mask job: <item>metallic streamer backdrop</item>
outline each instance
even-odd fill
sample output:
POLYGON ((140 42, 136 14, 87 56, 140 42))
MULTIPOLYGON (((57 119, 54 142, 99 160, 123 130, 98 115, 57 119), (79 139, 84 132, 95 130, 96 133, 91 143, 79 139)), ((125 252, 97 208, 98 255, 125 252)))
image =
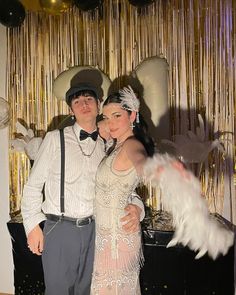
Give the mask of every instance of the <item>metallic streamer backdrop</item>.
MULTIPOLYGON (((195 130, 197 123, 197 114, 200 113, 206 122, 206 140, 212 140, 219 135, 224 144, 226 152, 224 156, 215 149, 200 167, 200 176, 204 193, 206 197, 211 211, 221 213, 235 223, 236 215, 235 187, 233 182, 235 149, 235 94, 236 69, 235 65, 236 53, 236 2, 232 0, 174 0, 159 0, 148 6, 138 9, 125 0, 105 0, 102 7, 91 12, 83 12, 74 7, 59 16, 49 15, 45 13, 29 11, 21 28, 7 29, 8 51, 7 86, 7 96, 12 108, 11 139, 15 131, 15 124, 18 118, 23 119, 28 126, 32 126, 36 130, 46 131, 53 117, 68 113, 67 106, 62 102, 56 100, 52 93, 52 83, 56 76, 62 71, 73 65, 98 65, 112 80, 120 77, 117 84, 121 83, 121 77, 127 75, 144 59, 152 56, 163 55, 169 63, 169 99, 172 134, 184 134, 188 129, 195 130)), ((23 185, 29 173, 29 162, 23 154, 11 153, 10 160, 10 190, 11 214, 19 210, 23 185)))

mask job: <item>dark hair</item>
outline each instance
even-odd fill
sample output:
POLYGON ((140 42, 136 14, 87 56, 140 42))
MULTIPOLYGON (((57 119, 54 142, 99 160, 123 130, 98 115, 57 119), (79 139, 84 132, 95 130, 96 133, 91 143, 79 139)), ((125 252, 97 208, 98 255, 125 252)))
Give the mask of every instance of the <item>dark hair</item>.
MULTIPOLYGON (((152 156, 154 154, 155 148, 154 142, 150 136, 148 134, 148 128, 147 124, 144 119, 142 115, 139 112, 139 123, 137 123, 135 119, 134 124, 133 132, 136 139, 140 141, 143 145, 148 155, 148 156, 152 156)), ((103 106, 107 105, 110 103, 121 103, 121 97, 119 93, 117 92, 108 96, 106 100, 104 101, 103 106)), ((128 113, 131 114, 131 111, 127 110, 128 113)), ((124 104, 124 108, 125 110, 125 106, 124 104)))
POLYGON ((80 90, 76 92, 69 96, 68 97, 67 102, 70 107, 71 107, 72 101, 80 96, 89 96, 93 97, 97 102, 97 97, 96 93, 92 90, 80 90))

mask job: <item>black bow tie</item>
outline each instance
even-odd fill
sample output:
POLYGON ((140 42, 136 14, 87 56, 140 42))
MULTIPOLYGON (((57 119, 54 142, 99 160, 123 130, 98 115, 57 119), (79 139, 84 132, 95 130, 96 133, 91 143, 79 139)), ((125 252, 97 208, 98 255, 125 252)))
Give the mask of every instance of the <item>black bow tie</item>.
POLYGON ((87 139, 85 138, 91 137, 95 142, 97 139, 98 135, 98 131, 95 131, 92 133, 91 134, 83 130, 81 130, 80 133, 80 139, 81 141, 87 139))

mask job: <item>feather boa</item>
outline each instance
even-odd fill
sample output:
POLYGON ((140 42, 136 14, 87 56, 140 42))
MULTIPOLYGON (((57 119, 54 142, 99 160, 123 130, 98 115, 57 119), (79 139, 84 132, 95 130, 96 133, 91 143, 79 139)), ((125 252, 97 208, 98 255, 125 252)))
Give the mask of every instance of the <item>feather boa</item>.
POLYGON ((214 259, 220 254, 225 255, 234 242, 234 234, 209 214, 207 205, 201 194, 201 188, 200 183, 196 177, 190 172, 183 169, 183 171, 173 167, 173 164, 176 160, 167 155, 154 155, 154 158, 148 158, 144 166, 144 175, 146 179, 151 181, 153 185, 157 185, 161 188, 163 197, 163 204, 166 210, 170 212, 173 216, 173 224, 175 228, 174 236, 167 246, 168 247, 174 246, 179 242, 193 250, 198 252, 195 258, 197 259, 201 257, 207 252, 214 259), (163 168, 158 172, 159 167, 163 168), (185 176, 181 175, 185 172, 185 176))

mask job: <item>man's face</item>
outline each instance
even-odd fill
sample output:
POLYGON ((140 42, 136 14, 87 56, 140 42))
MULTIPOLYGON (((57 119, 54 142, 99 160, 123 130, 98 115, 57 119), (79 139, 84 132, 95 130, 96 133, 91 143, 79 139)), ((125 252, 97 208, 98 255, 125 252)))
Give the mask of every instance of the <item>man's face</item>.
POLYGON ((71 103, 71 109, 76 118, 77 122, 80 123, 86 122, 93 121, 96 119, 98 112, 98 103, 96 99, 93 96, 84 94, 86 95, 81 95, 73 99, 71 103))

